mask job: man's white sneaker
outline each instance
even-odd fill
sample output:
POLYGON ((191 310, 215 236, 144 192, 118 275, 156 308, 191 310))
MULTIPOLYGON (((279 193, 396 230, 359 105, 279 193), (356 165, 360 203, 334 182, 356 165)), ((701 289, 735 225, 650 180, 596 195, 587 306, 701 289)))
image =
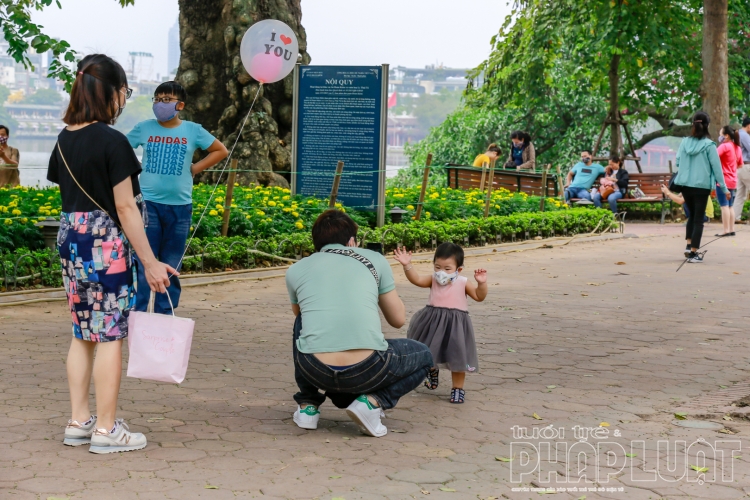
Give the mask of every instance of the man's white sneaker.
POLYGON ((317 429, 320 413, 316 406, 308 405, 304 408, 298 405, 298 409, 295 412, 293 418, 294 422, 301 428, 306 429, 313 430, 317 429))
POLYGON ((116 431, 112 434, 106 429, 96 429, 91 438, 91 443, 90 452, 101 454, 140 450, 146 447, 147 443, 146 437, 140 433, 131 433, 126 423, 121 419, 116 419, 116 431))
POLYGON ((384 418, 385 414, 381 408, 377 408, 373 406, 365 395, 361 395, 347 407, 346 411, 348 415, 359 427, 362 433, 375 437, 381 437, 387 434, 387 428, 381 422, 381 417, 384 418))
POLYGON ((69 420, 67 425, 66 425, 63 444, 70 446, 78 446, 88 444, 90 444, 92 435, 95 429, 96 421, 96 416, 92 416, 88 421, 82 424, 74 420, 69 420))

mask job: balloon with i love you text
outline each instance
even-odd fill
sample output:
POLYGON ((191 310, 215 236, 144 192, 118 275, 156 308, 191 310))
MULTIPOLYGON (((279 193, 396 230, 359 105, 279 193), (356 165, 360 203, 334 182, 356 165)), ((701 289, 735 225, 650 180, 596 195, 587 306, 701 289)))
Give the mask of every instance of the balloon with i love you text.
POLYGON ((263 20, 252 25, 243 36, 240 48, 241 60, 248 73, 257 81, 266 84, 276 82, 286 77, 294 68, 297 61, 299 48, 295 33, 283 22, 276 20, 263 20))

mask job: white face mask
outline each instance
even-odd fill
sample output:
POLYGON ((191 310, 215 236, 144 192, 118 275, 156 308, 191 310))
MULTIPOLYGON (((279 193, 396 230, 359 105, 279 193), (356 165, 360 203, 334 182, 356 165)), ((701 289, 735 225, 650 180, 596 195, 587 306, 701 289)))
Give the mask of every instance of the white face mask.
POLYGON ((458 270, 451 274, 449 274, 441 270, 434 273, 435 278, 438 283, 442 286, 448 285, 450 283, 456 280, 459 274, 458 270))

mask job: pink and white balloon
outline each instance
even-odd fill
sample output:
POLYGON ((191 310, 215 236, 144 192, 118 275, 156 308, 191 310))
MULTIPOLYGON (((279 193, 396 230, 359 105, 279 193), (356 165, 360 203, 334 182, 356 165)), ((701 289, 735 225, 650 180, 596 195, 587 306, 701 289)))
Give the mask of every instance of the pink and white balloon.
POLYGON ((276 20, 263 20, 252 25, 243 36, 240 48, 240 54, 243 65, 249 74, 256 80, 265 84, 276 82, 286 77, 294 68, 297 61, 299 49, 297 38, 293 30, 283 22, 276 20))

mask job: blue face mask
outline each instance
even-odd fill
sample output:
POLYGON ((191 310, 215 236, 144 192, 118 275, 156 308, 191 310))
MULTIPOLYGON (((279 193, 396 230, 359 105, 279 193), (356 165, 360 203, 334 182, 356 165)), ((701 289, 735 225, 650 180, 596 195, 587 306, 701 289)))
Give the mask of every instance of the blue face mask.
POLYGON ((176 109, 178 102, 169 102, 167 103, 157 102, 153 104, 153 110, 154 114, 159 122, 166 122, 170 120, 176 116, 178 112, 176 109))

